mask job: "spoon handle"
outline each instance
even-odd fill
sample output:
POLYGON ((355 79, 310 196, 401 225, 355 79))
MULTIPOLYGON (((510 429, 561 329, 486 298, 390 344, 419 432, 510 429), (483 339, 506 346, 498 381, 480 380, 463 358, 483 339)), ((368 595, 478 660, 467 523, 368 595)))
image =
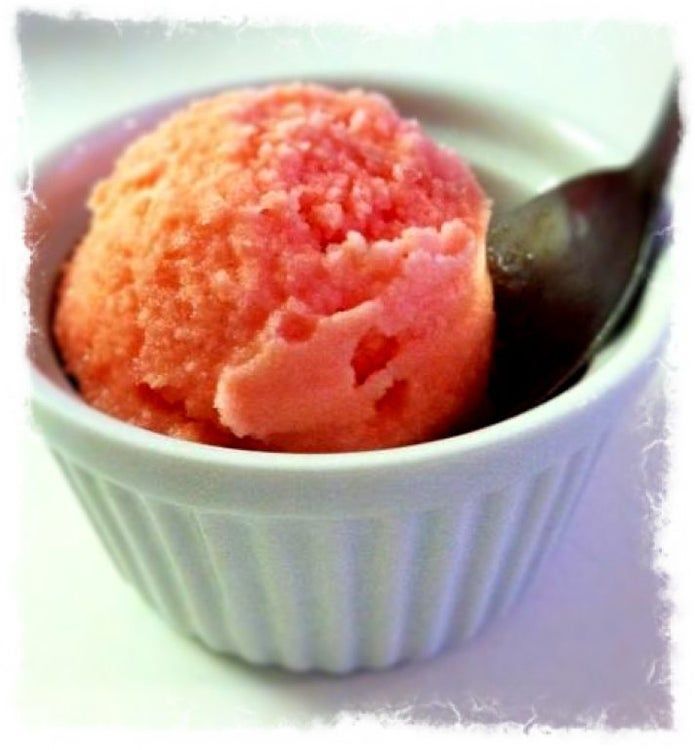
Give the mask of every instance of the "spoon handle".
POLYGON ((659 118, 651 133, 646 145, 631 167, 631 171, 639 188, 657 199, 661 196, 665 183, 668 178, 680 140, 682 131, 682 123, 678 99, 678 79, 675 75, 672 80, 659 118))

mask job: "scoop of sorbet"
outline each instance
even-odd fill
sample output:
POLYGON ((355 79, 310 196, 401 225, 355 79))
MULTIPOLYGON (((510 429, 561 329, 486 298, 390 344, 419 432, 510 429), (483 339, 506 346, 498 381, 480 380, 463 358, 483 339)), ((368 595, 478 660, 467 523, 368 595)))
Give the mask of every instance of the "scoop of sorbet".
POLYGON ((492 293, 483 248, 490 206, 471 171, 452 150, 435 145, 414 121, 401 119, 388 101, 379 95, 299 85, 235 91, 194 103, 133 143, 119 159, 111 176, 97 185, 90 198, 91 226, 66 267, 59 289, 54 332, 65 363, 88 403, 120 419, 175 437, 221 445, 304 452, 360 450, 397 446, 438 437, 477 412, 485 391, 493 333, 492 293))

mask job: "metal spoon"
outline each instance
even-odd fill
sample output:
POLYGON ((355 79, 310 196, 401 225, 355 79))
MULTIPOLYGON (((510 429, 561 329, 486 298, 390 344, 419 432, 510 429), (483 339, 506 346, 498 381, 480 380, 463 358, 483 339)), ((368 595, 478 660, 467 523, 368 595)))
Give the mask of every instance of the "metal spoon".
POLYGON ((663 191, 678 145, 681 130, 677 86, 674 80, 653 133, 636 159, 624 169, 596 172, 575 178, 502 215, 494 216, 488 236, 488 262, 494 285, 497 328, 489 393, 493 422, 540 404, 567 386, 615 331, 648 276, 659 248, 664 244, 659 224, 663 216, 663 191))

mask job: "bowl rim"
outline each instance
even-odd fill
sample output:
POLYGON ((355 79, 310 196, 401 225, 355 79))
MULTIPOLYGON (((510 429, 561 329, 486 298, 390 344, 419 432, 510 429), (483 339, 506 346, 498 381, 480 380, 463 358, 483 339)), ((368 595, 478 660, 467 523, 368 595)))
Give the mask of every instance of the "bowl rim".
MULTIPOLYGON (((163 459, 183 460, 226 469, 311 472, 384 469, 427 462, 453 459, 462 454, 480 451, 498 443, 515 441, 525 433, 537 432, 571 418, 627 381, 656 351, 668 326, 670 311, 668 290, 673 274, 672 251, 665 247, 631 322, 609 346, 610 352, 599 367, 591 367, 577 383, 548 401, 508 419, 461 434, 410 445, 374 450, 328 453, 300 453, 250 450, 207 445, 171 437, 142 428, 106 414, 89 405, 76 394, 67 392, 42 373, 29 357, 32 402, 89 432, 96 433, 113 442, 154 454, 163 459)), ((265 83, 244 81, 213 87, 206 87, 163 98, 102 121, 47 152, 35 170, 37 176, 78 141, 128 117, 235 86, 255 86, 265 83)), ((509 112, 515 109, 494 99, 490 93, 472 88, 456 92, 444 85, 432 86, 427 81, 427 88, 436 95, 455 96, 476 106, 509 112)), ((359 81, 375 88, 404 87, 418 90, 424 81, 393 78, 380 79, 359 74, 359 81)), ((548 132, 580 130, 599 150, 602 144, 575 124, 554 116, 542 124, 548 132)), ((356 80, 337 76, 312 76, 312 82, 328 85, 361 85, 356 80)), ((525 125, 538 129, 540 123, 523 111, 525 125)), ((281 77, 264 82, 284 82, 281 77)))

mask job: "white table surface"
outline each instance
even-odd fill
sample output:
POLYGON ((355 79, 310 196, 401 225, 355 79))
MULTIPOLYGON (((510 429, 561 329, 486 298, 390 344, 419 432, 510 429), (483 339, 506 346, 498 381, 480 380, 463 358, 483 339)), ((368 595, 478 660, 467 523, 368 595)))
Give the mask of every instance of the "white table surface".
MULTIPOLYGON (((24 476, 22 542, 19 583, 22 616, 23 646, 19 699, 25 720, 33 725, 109 724, 166 727, 223 727, 332 721, 345 712, 378 712, 435 723, 470 721, 563 726, 602 723, 612 726, 666 726, 671 722, 663 582, 652 566, 653 529, 663 490, 666 404, 661 371, 634 410, 625 415, 605 449, 567 533, 512 612, 474 640, 435 659, 390 671, 335 678, 259 669, 208 652, 170 630, 117 575, 45 447, 28 426, 23 436, 24 476)), ((457 25, 422 36, 398 37, 336 29, 184 28, 166 35, 161 27, 61 21, 24 17, 19 31, 27 83, 25 146, 35 157, 96 121, 163 95, 236 78, 352 71, 456 80, 545 103, 630 156, 642 139, 657 108, 673 59, 665 31, 616 25, 590 26, 457 25)))

